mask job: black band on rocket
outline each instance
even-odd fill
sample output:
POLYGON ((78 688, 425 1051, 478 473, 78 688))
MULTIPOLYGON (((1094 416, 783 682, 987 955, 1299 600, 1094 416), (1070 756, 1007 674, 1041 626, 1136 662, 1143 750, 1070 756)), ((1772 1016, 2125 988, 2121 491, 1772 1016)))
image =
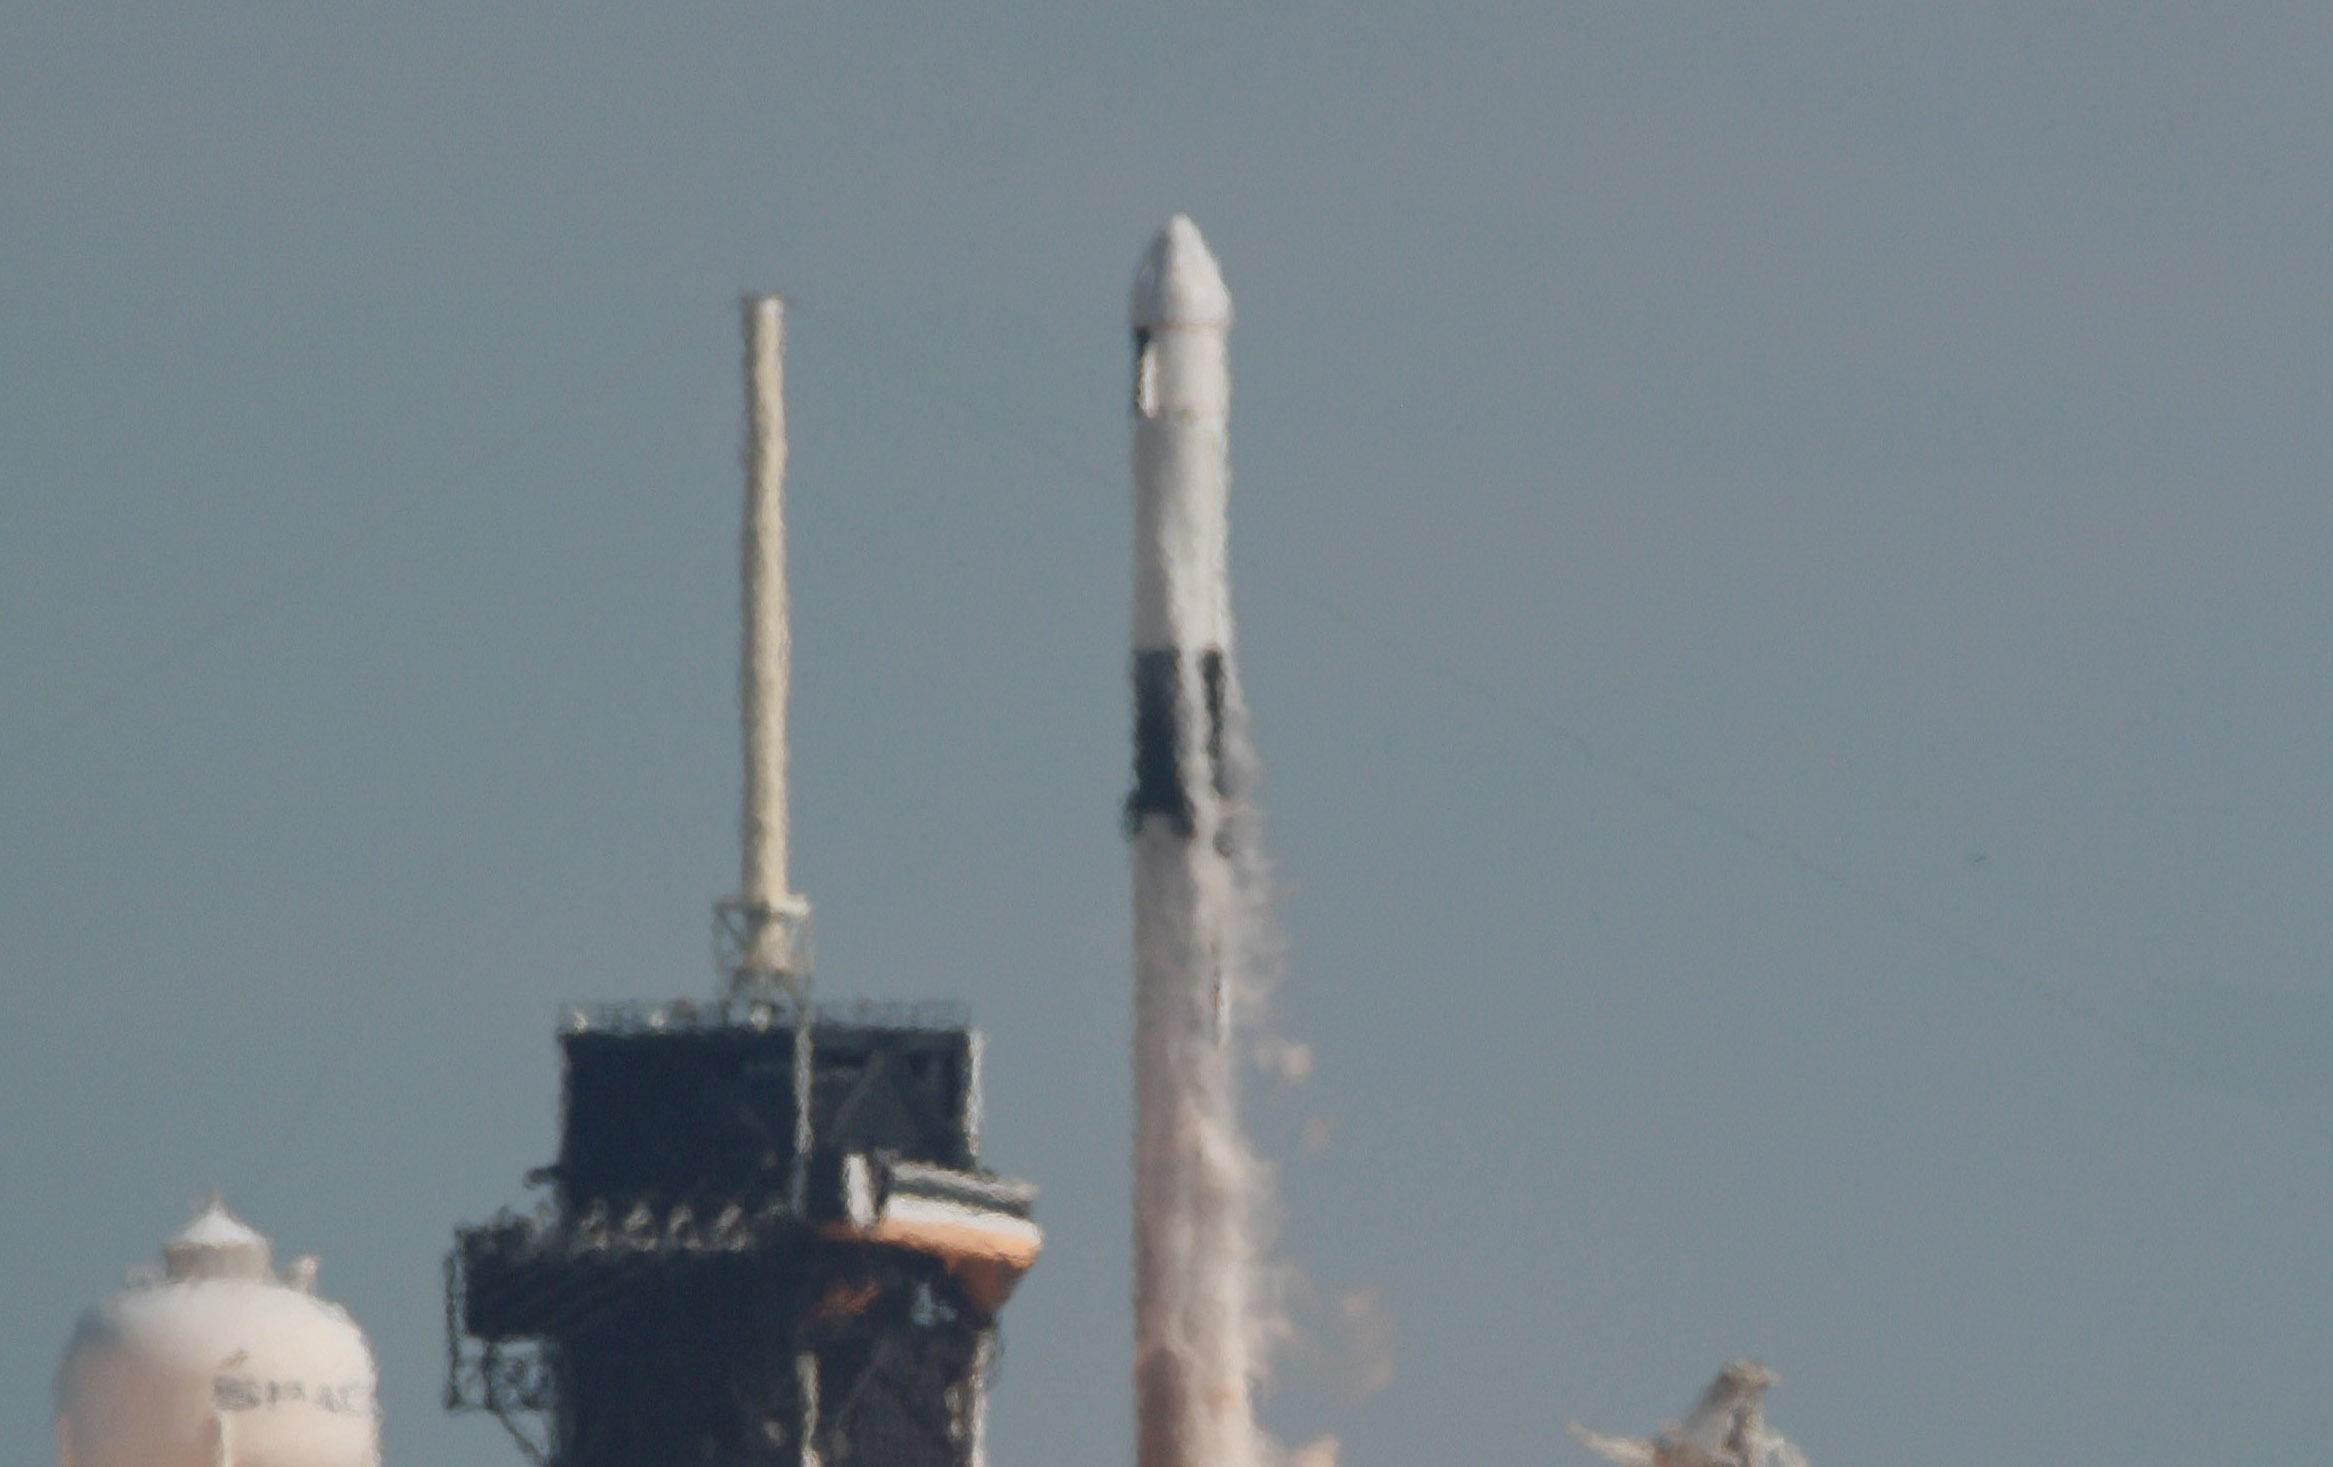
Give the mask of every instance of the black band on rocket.
MULTIPOLYGON (((1152 814, 1172 818, 1181 834, 1189 836, 1194 830, 1192 805, 1184 785, 1177 710, 1182 655, 1170 650, 1135 652, 1131 667, 1135 706, 1134 737, 1134 786, 1126 801, 1125 819, 1130 833, 1152 814)), ((1225 672, 1222 652, 1210 649, 1197 655, 1205 703, 1207 767, 1217 796, 1224 795, 1223 724, 1225 704, 1225 672)))

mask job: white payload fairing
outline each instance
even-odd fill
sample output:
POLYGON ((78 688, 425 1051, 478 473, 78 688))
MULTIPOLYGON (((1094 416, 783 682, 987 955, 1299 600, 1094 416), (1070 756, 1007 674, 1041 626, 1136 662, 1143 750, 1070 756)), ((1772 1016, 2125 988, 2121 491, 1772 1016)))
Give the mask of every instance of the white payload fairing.
POLYGON ((1131 670, 1134 700, 1134 784, 1125 809, 1134 884, 1136 1132, 1134 1192, 1136 1467, 1253 1467, 1261 1453, 1253 1412, 1253 1164, 1238 1123, 1231 1031, 1246 923, 1239 768, 1227 755, 1238 742, 1239 698, 1227 581, 1227 446, 1229 297, 1216 262, 1193 223, 1178 215, 1155 238, 1138 271, 1130 304, 1134 351, 1132 454, 1135 500, 1131 670))

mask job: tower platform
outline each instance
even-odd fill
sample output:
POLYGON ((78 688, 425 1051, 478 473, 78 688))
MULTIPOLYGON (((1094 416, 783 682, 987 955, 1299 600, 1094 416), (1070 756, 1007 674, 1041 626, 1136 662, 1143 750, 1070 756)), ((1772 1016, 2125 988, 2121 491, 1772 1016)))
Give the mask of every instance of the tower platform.
POLYGON ((980 1168, 980 1038, 953 1008, 856 1005, 802 1012, 781 1001, 740 1000, 721 1005, 664 1004, 572 1012, 560 1038, 565 1072, 559 1159, 530 1178, 547 1189, 539 1208, 460 1230, 447 1266, 448 1407, 492 1411, 549 1467, 840 1467, 853 1463, 971 1467, 981 1462, 983 1392, 999 1309, 1040 1248, 1031 1187, 980 1168))

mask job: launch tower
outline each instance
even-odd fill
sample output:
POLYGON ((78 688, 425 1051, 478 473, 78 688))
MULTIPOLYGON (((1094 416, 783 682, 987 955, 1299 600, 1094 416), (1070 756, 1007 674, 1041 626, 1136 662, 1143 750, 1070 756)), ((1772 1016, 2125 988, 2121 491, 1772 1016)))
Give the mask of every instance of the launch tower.
POLYGON ((785 716, 790 649, 783 553, 782 304, 766 296, 745 301, 749 422, 743 564, 745 631, 741 687, 747 757, 741 893, 716 905, 716 939, 728 984, 722 999, 570 1011, 560 1038, 565 1072, 561 1144, 538 1209, 461 1230, 447 1264, 448 1408, 492 1411, 546 1467, 973 1467, 980 1462, 984 1382, 998 1309, 1039 1250, 1031 1187, 980 1168, 980 1037, 947 1007, 813 1006, 809 992, 808 903, 788 887, 785 716))

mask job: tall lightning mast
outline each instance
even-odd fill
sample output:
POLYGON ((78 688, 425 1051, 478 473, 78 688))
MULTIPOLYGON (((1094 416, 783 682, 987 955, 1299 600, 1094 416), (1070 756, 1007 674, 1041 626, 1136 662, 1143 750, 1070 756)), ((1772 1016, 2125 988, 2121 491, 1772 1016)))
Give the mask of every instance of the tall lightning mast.
POLYGON ((783 393, 783 300, 773 294, 743 300, 748 427, 744 453, 746 486, 741 551, 743 634, 739 681, 744 761, 741 874, 738 894, 715 907, 719 959, 733 990, 775 987, 799 1000, 806 996, 811 961, 809 902, 789 886, 787 710, 791 654, 783 508, 787 447, 783 393))

